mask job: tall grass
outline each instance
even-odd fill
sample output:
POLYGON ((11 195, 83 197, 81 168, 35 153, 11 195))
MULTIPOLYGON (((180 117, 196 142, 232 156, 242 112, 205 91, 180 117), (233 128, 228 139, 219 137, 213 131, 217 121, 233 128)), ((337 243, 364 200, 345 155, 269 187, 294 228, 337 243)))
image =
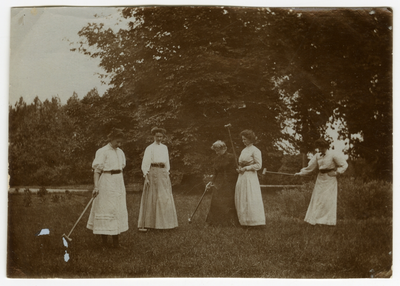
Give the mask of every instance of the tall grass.
MULTIPOLYGON (((343 204, 346 192, 354 191, 356 184, 346 187, 342 181, 341 186, 347 190, 342 192, 338 205, 339 209, 343 207, 337 226, 313 226, 306 224, 303 220, 312 190, 312 184, 304 185, 300 190, 283 190, 277 193, 263 192, 267 223, 265 227, 250 228, 234 227, 208 227, 205 222, 211 195, 207 194, 194 217, 192 225, 188 223, 188 218, 194 209, 200 197, 200 193, 196 194, 175 193, 174 197, 178 215, 179 227, 173 230, 141 232, 136 230, 140 198, 140 193, 128 193, 127 200, 130 229, 120 235, 120 241, 126 248, 122 250, 108 249, 104 250, 100 248, 100 238, 85 228, 89 212, 87 212, 71 236, 73 240, 66 249, 63 245, 61 237, 63 233, 68 233, 90 198, 90 193, 74 193, 70 199, 52 203, 50 200, 43 204, 37 196, 32 196, 32 203, 30 207, 24 206, 22 194, 9 194, 8 253, 7 273, 9 277, 66 277, 70 278, 109 277, 253 277, 276 278, 370 278, 372 268, 375 273, 389 270, 392 264, 392 224, 391 213, 380 210, 384 203, 366 207, 370 216, 360 218, 358 213, 365 208, 359 207, 355 212, 347 209, 352 206, 350 202, 343 204), (50 236, 35 236, 43 228, 49 228, 50 236), (64 261, 65 250, 70 254, 69 262, 64 261)), ((374 185, 370 185, 368 189, 371 197, 380 197, 382 192, 386 194, 388 190, 372 191, 374 185)), ((358 197, 354 193, 354 201, 358 197)))

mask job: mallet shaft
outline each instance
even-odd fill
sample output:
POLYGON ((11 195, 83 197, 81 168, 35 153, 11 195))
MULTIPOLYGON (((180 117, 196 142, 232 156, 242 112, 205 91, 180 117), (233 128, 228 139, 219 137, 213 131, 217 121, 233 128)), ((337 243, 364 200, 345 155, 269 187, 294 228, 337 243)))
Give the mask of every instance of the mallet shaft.
POLYGON ((285 173, 277 172, 265 171, 264 169, 263 173, 280 174, 279 175, 295 176, 293 175, 295 174, 285 173))
POLYGON ((234 153, 235 160, 237 167, 238 168, 239 168, 237 155, 236 154, 233 142, 230 131, 230 128, 231 124, 228 124, 224 126, 228 129, 228 131, 232 147, 233 155, 234 153))
POLYGON ((139 229, 141 231, 147 231, 147 229, 145 227, 146 208, 147 202, 147 198, 149 190, 150 185, 148 177, 148 175, 146 175, 143 190, 143 195, 142 193, 143 199, 143 205, 142 220, 142 224, 139 229))
POLYGON ((191 221, 198 208, 202 201, 204 196, 206 193, 208 189, 209 185, 207 185, 204 192, 201 197, 200 200, 197 205, 192 215, 190 216, 189 221, 191 221))
POLYGON ((80 220, 86 211, 89 206, 92 202, 94 198, 95 197, 92 197, 89 202, 86 206, 84 210, 81 214, 80 216, 72 228, 68 235, 68 239, 69 237, 80 220))

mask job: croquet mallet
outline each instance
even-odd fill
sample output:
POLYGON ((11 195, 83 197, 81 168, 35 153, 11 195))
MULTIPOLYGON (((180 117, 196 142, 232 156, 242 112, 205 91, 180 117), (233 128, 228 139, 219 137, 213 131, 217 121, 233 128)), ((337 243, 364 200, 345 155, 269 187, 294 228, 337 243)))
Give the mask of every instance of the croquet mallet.
POLYGON ((238 160, 235 150, 231 135, 230 131, 230 127, 232 126, 230 123, 224 126, 224 127, 228 129, 228 131, 232 147, 232 150, 235 157, 235 161, 238 169, 239 169, 238 160))
MULTIPOLYGON (((266 173, 273 174, 282 175, 291 176, 295 176, 295 174, 288 173, 276 172, 267 171, 266 167, 265 169, 264 167, 262 174, 265 175, 266 173)), ((311 177, 308 175, 302 175, 306 177, 311 177)))
POLYGON ((72 233, 74 229, 86 211, 89 206, 92 202, 96 196, 92 196, 92 197, 88 203, 80 216, 72 228, 68 235, 64 234, 61 236, 63 237, 69 241, 71 242, 72 240, 70 237, 70 236, 72 233))
POLYGON ((202 201, 204 196, 208 190, 211 186, 211 182, 209 182, 206 186, 205 190, 200 199, 200 200, 197 205, 194 211, 190 217, 188 219, 189 225, 192 221, 192 219, 197 210, 200 205, 202 201))
POLYGON ((142 193, 143 199, 143 205, 142 220, 142 224, 138 230, 142 232, 146 232, 147 230, 145 227, 146 208, 147 202, 147 198, 149 190, 150 184, 148 177, 148 173, 145 177, 145 180, 143 190, 143 195, 142 193))

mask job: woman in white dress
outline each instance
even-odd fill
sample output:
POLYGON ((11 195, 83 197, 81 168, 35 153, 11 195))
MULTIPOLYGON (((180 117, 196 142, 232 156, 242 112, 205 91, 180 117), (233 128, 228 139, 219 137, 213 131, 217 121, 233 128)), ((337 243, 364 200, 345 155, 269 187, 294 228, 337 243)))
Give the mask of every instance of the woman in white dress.
POLYGON ((139 230, 144 231, 148 229, 169 229, 176 228, 178 224, 175 206, 172 191, 171 182, 169 176, 170 167, 168 150, 167 146, 161 143, 165 135, 166 131, 161 128, 153 128, 151 132, 154 137, 154 142, 146 148, 142 163, 142 170, 145 180, 141 201, 138 223, 139 230))
POLYGON ((240 133, 243 142, 246 147, 243 149, 239 158, 239 168, 238 170, 239 174, 235 190, 235 204, 238 216, 239 222, 242 226, 256 226, 265 225, 265 217, 264 206, 259 182, 257 174, 257 171, 261 169, 262 165, 262 160, 261 151, 253 145, 256 139, 254 132, 250 130, 245 130, 240 133))
POLYGON ((300 172, 295 174, 295 176, 301 176, 308 175, 316 169, 318 169, 319 173, 315 185, 307 212, 304 220, 313 225, 317 224, 336 225, 337 203, 337 191, 338 189, 337 176, 344 173, 348 166, 344 156, 340 155, 333 151, 329 150, 329 143, 322 139, 319 139, 314 143, 319 152, 314 155, 309 162, 308 166, 300 170, 300 172))
POLYGON ((97 151, 92 166, 94 173, 94 187, 93 194, 94 198, 87 224, 87 228, 93 230, 93 233, 102 235, 102 246, 108 247, 107 238, 110 234, 113 239, 112 247, 116 248, 121 247, 117 236, 121 233, 128 230, 128 216, 126 202, 126 193, 122 171, 126 164, 124 152, 119 148, 124 138, 124 134, 118 130, 114 130, 108 135, 109 143, 97 151))

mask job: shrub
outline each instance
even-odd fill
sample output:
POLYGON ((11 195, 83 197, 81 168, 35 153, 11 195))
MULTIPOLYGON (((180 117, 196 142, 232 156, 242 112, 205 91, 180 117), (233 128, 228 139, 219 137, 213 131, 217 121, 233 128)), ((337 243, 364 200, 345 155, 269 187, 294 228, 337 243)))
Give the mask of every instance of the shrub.
POLYGON ((387 218, 392 217, 392 198, 393 192, 391 183, 384 181, 372 181, 364 183, 361 179, 343 178, 339 178, 338 203, 338 218, 345 218, 364 219, 372 217, 383 217, 387 218))
POLYGON ((39 190, 37 194, 39 197, 43 197, 48 194, 48 191, 43 185, 39 190))
POLYGON ((65 190, 65 194, 68 200, 70 200, 72 197, 72 192, 68 191, 70 190, 65 190))
POLYGON ((58 203, 60 200, 60 196, 56 194, 55 194, 51 196, 51 201, 55 203, 58 203))
POLYGON ((32 202, 31 193, 32 195, 32 193, 29 188, 26 188, 24 191, 24 196, 23 203, 25 207, 27 207, 31 206, 32 202))

